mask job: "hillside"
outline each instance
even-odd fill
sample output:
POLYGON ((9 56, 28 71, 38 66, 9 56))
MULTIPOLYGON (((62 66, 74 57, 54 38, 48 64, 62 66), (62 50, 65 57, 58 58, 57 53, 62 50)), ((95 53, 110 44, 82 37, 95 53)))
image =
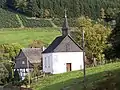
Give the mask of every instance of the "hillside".
POLYGON ((29 1, 29 0, 28 1, 24 0, 3 0, 4 2, 7 1, 6 3, 8 7, 23 13, 29 16, 38 17, 42 17, 40 18, 45 17, 43 18, 48 17, 56 17, 58 18, 63 17, 64 13, 64 9, 66 8, 68 12, 68 16, 74 18, 72 17, 77 17, 83 15, 89 16, 90 17, 96 19, 100 17, 100 12, 101 8, 104 8, 106 13, 106 14, 111 15, 120 11, 120 1, 118 0, 33 0, 29 1))
POLYGON ((53 27, 57 26, 59 27, 63 24, 61 24, 63 21, 64 11, 65 7, 67 10, 68 20, 69 24, 71 27, 76 26, 75 23, 76 18, 80 17, 81 16, 87 16, 91 18, 97 20, 95 19, 101 18, 101 15, 106 15, 111 17, 114 18, 116 17, 120 10, 120 1, 118 0, 108 0, 104 1, 98 0, 66 0, 68 1, 60 0, 50 0, 52 1, 46 0, 32 0, 32 2, 24 0, 2 0, 2 2, 0 4, 0 24, 0 28, 9 28, 32 27, 53 27), (104 12, 101 11, 102 7, 104 11, 104 12))
POLYGON ((9 11, 5 10, 1 8, 0 9, 0 28, 16 28, 20 27, 20 25, 17 19, 15 14, 9 11))
POLYGON ((1 37, 0 42, 0 44, 11 43, 19 43, 23 46, 27 47, 33 40, 40 40, 47 44, 51 43, 51 42, 56 36, 60 35, 60 31, 59 33, 58 28, 35 28, 29 29, 31 28, 21 29, 14 29, 10 28, 8 29, 4 28, 6 29, 1 29, 0 34, 0 39, 1 37))
MULTIPOLYGON (((120 62, 117 63, 114 63, 108 64, 101 66, 89 68, 87 68, 86 73, 87 73, 86 80, 86 88, 87 86, 86 90, 102 90, 106 88, 110 88, 107 90, 113 90, 113 88, 117 88, 115 89, 118 90, 120 89, 118 86, 115 87, 111 86, 111 87, 109 86, 113 83, 120 84, 116 82, 119 82, 120 78, 119 79, 120 69, 120 62), (101 89, 99 89, 99 85, 101 85, 101 89), (106 80, 112 80, 110 81, 106 82, 108 81, 106 80), (102 83, 103 81, 103 85, 102 83)), ((83 79, 83 75, 82 71, 73 71, 75 72, 70 72, 62 74, 57 75, 47 76, 43 78, 40 79, 38 83, 33 84, 33 90, 85 90, 83 89, 83 85, 82 81, 83 79)))
POLYGON ((0 28, 14 28, 29 27, 33 28, 36 27, 53 27, 50 21, 45 19, 37 19, 29 17, 27 17, 24 15, 19 14, 14 12, 9 11, 5 9, 0 8, 0 17, 1 15, 0 19, 1 23, 0 21, 0 28))

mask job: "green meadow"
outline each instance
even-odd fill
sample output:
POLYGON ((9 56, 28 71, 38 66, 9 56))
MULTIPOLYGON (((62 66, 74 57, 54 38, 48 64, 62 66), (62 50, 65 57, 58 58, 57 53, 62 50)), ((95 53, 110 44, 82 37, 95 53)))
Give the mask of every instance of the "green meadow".
POLYGON ((45 43, 50 44, 54 39, 55 37, 56 39, 56 36, 60 35, 60 31, 59 30, 61 29, 57 28, 22 28, 24 29, 15 28, 11 29, 13 28, 6 28, 4 29, 0 29, 0 44, 11 43, 19 43, 23 46, 26 47, 34 40, 40 40, 44 42, 45 43))

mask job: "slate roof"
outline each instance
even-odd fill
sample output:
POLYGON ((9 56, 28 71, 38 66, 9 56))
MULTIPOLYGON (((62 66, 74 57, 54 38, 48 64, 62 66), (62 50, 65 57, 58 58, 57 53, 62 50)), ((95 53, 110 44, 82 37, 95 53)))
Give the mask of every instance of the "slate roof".
POLYGON ((49 47, 45 49, 42 53, 47 53, 54 52, 54 50, 61 42, 64 38, 65 37, 59 36, 57 37, 56 37, 54 41, 48 46, 49 47))
POLYGON ((26 48, 22 49, 22 50, 24 54, 30 62, 31 63, 41 63, 41 59, 42 55, 41 56, 42 49, 40 48, 26 48))
MULTIPOLYGON (((75 45, 79 47, 80 50, 76 50, 76 51, 80 51, 81 50, 82 52, 82 49, 75 41, 70 35, 68 35, 64 37, 62 36, 55 37, 57 38, 49 45, 47 49, 46 49, 41 53, 49 53, 56 52, 60 52, 58 48, 58 50, 55 49, 59 46, 62 46, 61 42, 65 39, 64 38, 68 36, 75 44, 75 45)), ((75 52, 75 50, 70 50, 73 51, 75 52)))

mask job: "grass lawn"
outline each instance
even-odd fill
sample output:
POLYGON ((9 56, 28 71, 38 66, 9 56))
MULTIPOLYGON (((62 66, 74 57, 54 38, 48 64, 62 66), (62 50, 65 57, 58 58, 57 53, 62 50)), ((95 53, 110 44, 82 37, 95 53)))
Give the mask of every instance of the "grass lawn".
MULTIPOLYGON (((83 79, 83 75, 82 71, 72 71, 74 72, 70 72, 56 75, 47 76, 39 80, 39 82, 35 83, 32 85, 33 89, 34 90, 62 90, 62 89, 61 88, 65 88, 67 89, 63 89, 64 90, 84 90, 83 87, 83 82, 82 84, 83 79)), ((115 72, 113 73, 115 74, 119 72, 120 74, 120 62, 116 62, 118 63, 112 63, 96 67, 88 68, 87 67, 86 74, 87 74, 86 79, 86 85, 88 89, 85 90, 92 90, 93 89, 89 89, 98 82, 103 80, 104 78, 105 80, 105 76, 107 73, 107 71, 115 72)), ((100 89, 98 90, 102 90, 104 89, 100 89)), ((120 78, 117 79, 120 80, 120 78)))
POLYGON ((0 44, 9 43, 19 43, 23 46, 26 47, 34 40, 40 40, 48 44, 51 43, 56 36, 60 35, 59 29, 57 28, 30 28, 32 29, 28 28, 22 29, 16 29, 9 28, 5 29, 0 29, 0 44))

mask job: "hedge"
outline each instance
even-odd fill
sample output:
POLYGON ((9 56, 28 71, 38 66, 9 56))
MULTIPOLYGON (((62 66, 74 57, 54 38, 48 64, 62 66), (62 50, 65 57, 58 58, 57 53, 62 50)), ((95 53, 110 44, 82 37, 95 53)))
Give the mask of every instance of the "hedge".
POLYGON ((29 19, 26 17, 22 15, 20 17, 21 21, 22 20, 24 27, 52 27, 52 25, 50 21, 49 20, 41 19, 35 19, 29 18, 29 19))

